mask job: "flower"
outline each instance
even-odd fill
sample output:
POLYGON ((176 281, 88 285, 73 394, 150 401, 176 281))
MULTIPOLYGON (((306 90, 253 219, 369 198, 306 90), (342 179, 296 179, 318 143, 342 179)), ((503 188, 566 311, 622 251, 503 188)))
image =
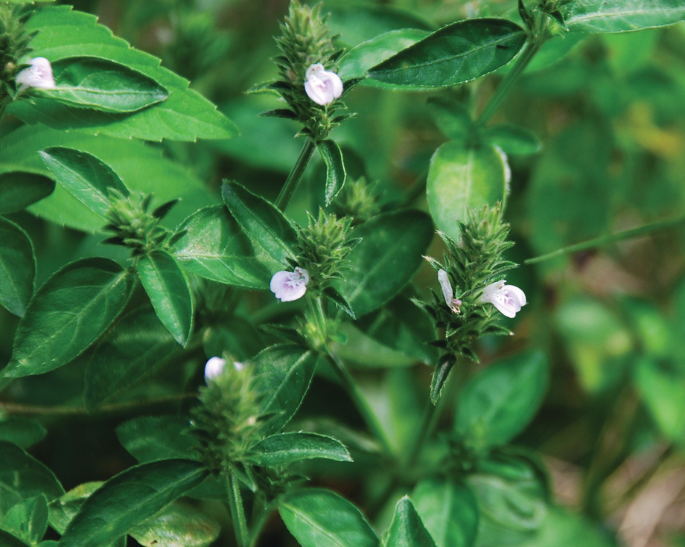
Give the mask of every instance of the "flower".
POLYGON ((343 89, 343 83, 339 76, 334 72, 326 71, 322 64, 314 64, 307 69, 306 74, 305 90, 308 96, 315 102, 320 105, 328 105, 341 96, 343 89))
POLYGON ((526 298, 524 293, 520 288, 513 286, 505 286, 506 280, 501 280, 487 286, 484 291, 478 302, 485 303, 491 303, 503 314, 508 317, 513 318, 526 303, 526 298))
POLYGON ((30 87, 48 89, 56 88, 51 65, 48 59, 41 57, 31 59, 28 63, 31 66, 19 72, 16 78, 16 82, 19 86, 19 92, 30 87))
POLYGON ((205 381, 208 382, 221 374, 226 364, 226 360, 222 358, 218 357, 211 357, 207 362, 205 366, 205 381))
POLYGON ((453 290, 446 271, 442 269, 438 271, 438 279, 441 286, 444 298, 447 305, 454 313, 459 313, 462 301, 454 298, 453 290))
POLYGON ((294 272, 282 271, 276 272, 272 278, 270 284, 270 289, 275 295, 279 299, 283 302, 287 302, 296 300, 302 297, 306 291, 306 287, 309 282, 310 278, 308 271, 302 268, 296 267, 294 272))

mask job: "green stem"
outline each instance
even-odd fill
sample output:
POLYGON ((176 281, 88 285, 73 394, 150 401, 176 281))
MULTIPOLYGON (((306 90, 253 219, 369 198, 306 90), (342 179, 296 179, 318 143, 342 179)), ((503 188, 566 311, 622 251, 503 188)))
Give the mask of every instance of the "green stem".
POLYGON ((426 439, 429 438, 437 422, 439 415, 438 408, 442 406, 443 397, 441 397, 439 401, 434 405, 429 400, 424 411, 422 422, 418 434, 406 463, 406 467, 410 468, 415 465, 422 451, 426 439))
POLYGON ((303 176, 307 166, 314 152, 316 145, 311 139, 307 138, 296 162, 289 174, 276 200, 275 204, 281 211, 285 210, 303 176))
POLYGON ((249 534, 246 521, 243 503, 238 480, 232 471, 225 469, 224 474, 227 498, 237 544, 238 547, 247 547, 249 540, 249 534))
POLYGON ((477 125, 484 126, 491 118, 502 103, 504 99, 542 45, 543 40, 530 41, 530 38, 525 44, 515 63, 510 71, 501 82, 495 93, 490 99, 481 113, 477 121, 477 125))
POLYGON ((623 231, 593 239, 566 247, 544 255, 525 260, 523 264, 532 264, 555 258, 560 256, 617 242, 623 240, 642 236, 650 233, 668 229, 685 223, 685 215, 684 215, 640 227, 623 231))
POLYGON ((264 527, 272 511, 276 504, 276 501, 274 500, 263 508, 259 514, 259 515, 253 522, 253 528, 250 539, 249 543, 249 547, 256 547, 258 543, 259 538, 264 527))
POLYGON ((326 347, 325 349, 330 362, 335 371, 364 419, 367 425, 381 445, 384 452, 387 456, 392 456, 392 450, 386 434, 351 375, 337 355, 336 355, 326 347))

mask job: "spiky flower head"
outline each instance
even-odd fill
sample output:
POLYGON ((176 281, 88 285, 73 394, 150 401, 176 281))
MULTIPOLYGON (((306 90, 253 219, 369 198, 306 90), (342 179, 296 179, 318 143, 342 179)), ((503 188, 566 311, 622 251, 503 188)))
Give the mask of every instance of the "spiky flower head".
POLYGON ((381 212, 381 205, 378 198, 377 183, 368 183, 365 177, 354 180, 347 180, 345 185, 342 190, 335 203, 336 210, 343 216, 348 216, 352 218, 353 225, 360 224, 369 220, 381 212))
POLYGON ((5 2, 0 2, 0 100, 8 96, 14 97, 16 90, 15 78, 21 69, 26 67, 20 64, 20 60, 27 56, 31 49, 29 44, 35 33, 30 34, 25 31, 25 23, 32 12, 30 8, 16 4, 9 4, 5 2))
POLYGON ((498 315, 488 299, 482 298, 486 289, 494 283, 500 281, 504 272, 518 265, 503 258, 503 253, 514 245, 508 239, 509 225, 501 221, 501 204, 491 208, 487 206, 477 211, 471 210, 466 222, 460 222, 460 241, 456 242, 444 233, 438 232, 448 249, 441 262, 426 256, 431 266, 436 270, 442 291, 438 295, 434 290, 432 302, 414 301, 428 311, 435 321, 437 329, 445 335, 434 344, 444 349, 448 355, 462 355, 476 362, 478 358, 472 347, 476 340, 486 334, 509 335, 510 331, 497 323, 498 315))

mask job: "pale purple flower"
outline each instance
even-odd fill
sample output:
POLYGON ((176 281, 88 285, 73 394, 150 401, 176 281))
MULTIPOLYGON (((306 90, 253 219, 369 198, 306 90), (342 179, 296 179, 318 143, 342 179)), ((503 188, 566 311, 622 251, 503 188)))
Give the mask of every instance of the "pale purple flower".
POLYGON ((306 287, 309 282, 310 278, 308 271, 302 268, 296 267, 293 272, 285 271, 278 271, 272 278, 270 284, 270 290, 275 294, 276 298, 284 302, 294 301, 302 297, 306 291, 306 287))
POLYGON ((334 72, 326 71, 322 64, 314 64, 307 69, 306 74, 305 90, 310 99, 320 105, 328 105, 341 96, 343 89, 343 83, 339 76, 334 72))
POLYGON ((204 374, 206 383, 212 380, 221 374, 226 364, 226 360, 222 358, 218 357, 211 357, 207 362, 205 366, 205 370, 204 374))
POLYGON ((444 298, 447 305, 454 313, 459 313, 462 302, 461 300, 454 298, 454 293, 449 279, 446 271, 442 269, 438 271, 438 279, 441 286, 444 298))
POLYGON ((524 293, 520 288, 509 285, 505 285, 506 280, 500 280, 486 287, 482 295, 479 300, 482 303, 491 303, 503 314, 508 317, 513 318, 521 310, 522 306, 526 305, 526 297, 524 293))
POLYGON ((16 78, 16 82, 19 86, 19 92, 31 87, 35 88, 50 89, 56 88, 51 65, 48 59, 41 57, 31 59, 28 63, 31 66, 21 71, 16 78))

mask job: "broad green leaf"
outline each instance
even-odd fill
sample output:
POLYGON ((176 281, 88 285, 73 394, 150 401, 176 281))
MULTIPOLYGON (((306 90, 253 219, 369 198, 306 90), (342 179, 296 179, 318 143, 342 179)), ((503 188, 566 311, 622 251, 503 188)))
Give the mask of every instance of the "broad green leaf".
POLYGON ((337 144, 331 140, 325 140, 318 143, 317 147, 326 166, 325 202, 326 206, 330 205, 333 199, 337 196, 344 186, 346 178, 346 175, 342 152, 337 144))
POLYGON ((15 536, 1 529, 0 530, 0 544, 3 547, 28 547, 26 543, 22 541, 15 536))
POLYGON ((107 214, 112 204, 110 190, 116 190, 126 197, 130 193, 119 177, 108 165, 89 153, 62 147, 52 147, 40 152, 41 157, 59 184, 93 212, 103 217, 107 214))
POLYGON ((0 257, 0 305, 15 315, 23 317, 30 299, 33 294, 36 274, 36 261, 32 242, 24 230, 9 220, 0 217, 0 257))
POLYGON ((398 501, 390 526, 382 542, 383 547, 436 547, 436 544, 427 530, 409 498, 405 496, 398 501))
POLYGON ((653 27, 658 27, 673 24, 680 21, 685 20, 685 4, 680 0, 574 0, 559 7, 565 23, 569 30, 587 33, 612 33, 633 31, 653 27))
POLYGON ((172 256, 165 251, 156 250, 139 260, 137 267, 137 271, 142 284, 151 301, 154 309, 159 319, 180 345, 185 347, 191 335, 193 316, 193 304, 189 286, 184 274, 172 256))
POLYGON ((290 532, 302 547, 320 547, 324 546, 347 547, 378 547, 379 543, 375 534, 359 510, 351 503, 333 492, 322 489, 307 489, 288 493, 280 498, 278 506, 280 515, 290 532))
POLYGON ((39 95, 74 106, 117 113, 132 113, 165 100, 170 95, 165 88, 149 77, 124 65, 106 59, 94 57, 70 57, 51 63, 56 84, 54 88, 33 90, 39 95))
POLYGON ((128 532, 131 528, 145 520, 201 482, 208 473, 199 462, 184 460, 166 460, 141 465, 127 469, 106 482, 85 501, 66 529, 60 543, 64 547, 99 547, 128 532))
POLYGON ((55 182, 47 177, 37 174, 19 171, 14 171, 0 175, 0 214, 6 214, 22 210, 30 205, 47 197, 55 190, 55 182))
POLYGON ((42 494, 37 496, 23 500, 9 509, 1 523, 1 528, 29 544, 33 545, 42 539, 47 529, 48 521, 48 507, 45 495, 42 494))
POLYGON ((259 255, 272 260, 275 268, 287 265, 287 258, 295 259, 296 257, 293 247, 296 241, 296 233, 289 221, 275 206, 263 198, 252 193, 242 186, 234 182, 227 182, 222 187, 222 193, 223 199, 229 211, 253 244, 259 255))
POLYGON ((351 462, 352 459, 346 447, 339 441, 333 437, 305 432, 291 432, 271 436, 264 439, 251 448, 246 460, 261 466, 271 466, 286 465, 309 459, 321 458, 330 460, 351 462))
POLYGON ((270 263, 265 263, 256 257, 251 243, 236 221, 226 210, 224 206, 219 205, 201 209, 186 219, 177 229, 178 233, 185 232, 170 248, 171 253, 185 271, 215 281, 244 288, 267 289, 273 272, 269 269, 270 263))
POLYGON ((429 209, 436 227, 457 241, 460 237, 458 221, 467 221, 469 209, 479 209, 488 204, 493 205, 504 200, 508 191, 509 168, 505 156, 490 145, 468 146, 463 142, 451 141, 441 145, 431 159, 426 188, 429 209))
POLYGON ((579 514, 575 514, 563 507, 550 507, 542 524, 533 537, 526 539, 525 547, 567 547, 576 543, 578 538, 582 538, 583 547, 615 547, 616 543, 611 538, 606 530, 602 529, 598 523, 593 523, 579 514))
POLYGON ((64 491, 62 487, 51 471, 41 463, 12 443, 0 441, 0 488, 0 520, 11 507, 22 501, 42 494, 50 501, 62 495, 64 491))
POLYGON ((7 110, 27 123, 33 124, 40 123, 62 131, 77 129, 91 135, 102 134, 119 138, 138 138, 157 141, 164 139, 194 141, 198 139, 226 139, 237 135, 238 131, 234 124, 217 110, 215 106, 189 87, 189 81, 160 66, 160 59, 133 48, 124 40, 114 37, 107 27, 97 24, 96 16, 77 11, 70 6, 54 6, 35 11, 25 27, 27 32, 41 31, 31 41, 32 55, 45 57, 53 61, 76 56, 96 56, 112 60, 144 74, 168 90, 170 95, 165 101, 126 116, 70 107, 49 99, 39 99, 13 102, 7 110))
POLYGON ((344 271, 344 279, 336 282, 334 286, 350 304, 358 318, 380 307, 401 291, 409 282, 421 263, 421 256, 425 253, 433 235, 432 223, 426 214, 418 211, 406 210, 380 215, 363 224, 352 232, 352 237, 362 239, 349 254, 350 267, 344 271))
POLYGON ((519 155, 526 155, 533 154, 541 150, 542 144, 538 137, 532 132, 520 126, 509 124, 501 124, 489 127, 482 131, 482 135, 486 140, 497 146, 506 154, 519 155))
POLYGON ((187 459, 194 460, 198 458, 198 453, 194 450, 197 446, 197 439, 190 434, 191 425, 188 419, 178 416, 141 416, 123 423, 116 428, 116 435, 122 445, 139 463, 147 463, 161 460, 178 459, 187 459))
POLYGON ((218 537, 221 530, 219 524, 205 513, 191 506, 175 503, 131 529, 129 533, 137 542, 146 547, 206 547, 213 543, 218 537))
MULTIPOLYGON (((364 42, 351 49, 340 59, 338 74, 343 81, 359 78, 365 78, 367 71, 429 35, 429 31, 409 28, 390 31, 364 42)), ((368 79, 362 84, 382 87, 388 85, 368 79)))
POLYGON ((296 412, 305 396, 314 374, 317 358, 315 353, 299 346, 289 344, 273 346, 265 349, 252 359, 248 366, 254 367, 256 377, 255 388, 263 397, 261 413, 271 418, 268 422, 268 433, 275 433, 281 430, 296 412))
POLYGON ((462 104, 454 100, 448 100, 440 98, 430 98, 428 103, 432 116, 437 126, 445 136, 455 141, 464 142, 468 139, 472 130, 473 122, 468 109, 462 104))
POLYGON ((457 404, 455 424, 455 430, 468 446, 477 451, 481 451, 507 443, 525 428, 535 414, 545 394, 548 382, 548 365, 544 355, 537 352, 526 352, 501 361, 487 367, 471 378, 464 387, 457 404))
POLYGON ((461 484, 455 484, 447 479, 423 479, 415 488, 412 497, 415 508, 433 539, 437 547, 470 547, 475 542, 478 526, 478 508, 476 500, 469 488, 461 484))
POLYGON ((265 347, 261 334, 251 323, 240 317, 234 316, 223 318, 215 324, 207 326, 203 333, 203 346, 207 357, 217 356, 227 353, 235 360, 243 362, 253 357, 265 347))
POLYGON ((43 439, 47 435, 47 430, 38 422, 26 418, 18 417, 0 417, 0 440, 10 442, 24 449, 29 448, 43 439))
POLYGON ((180 350, 174 338, 161 323, 153 310, 146 306, 131 311, 122 317, 111 331, 106 334, 90 355, 85 378, 85 402, 88 409, 94 409, 113 398, 121 395, 142 380, 153 373, 170 358, 177 356, 180 350))
POLYGON ((371 69, 368 74, 370 78, 404 89, 430 89, 450 86, 470 81, 489 73, 504 65, 514 58, 522 47, 526 39, 524 30, 514 23, 503 19, 489 19, 485 18, 460 21, 442 28, 371 69))
POLYGON ((4 371, 5 376, 14 378, 44 373, 62 366, 74 359, 94 343, 112 323, 125 307, 133 288, 133 277, 113 261, 101 258, 91 258, 77 261, 69 264, 51 276, 37 292, 31 300, 15 334, 12 359, 4 371))
MULTIPOLYGON (((93 155, 111 167, 131 191, 154 195, 153 206, 181 197, 179 203, 164 220, 165 225, 173 227, 199 208, 220 202, 217 198, 210 194, 202 182, 185 168, 165 157, 161 148, 153 148, 140 141, 88 136, 77 132, 67 133, 43 127, 23 126, 0 138, 0 173, 24 170, 52 176, 38 154, 43 149, 56 145, 78 149, 93 155)), ((79 230, 98 232, 103 226, 102 218, 88 209, 58 184, 52 195, 29 208, 31 212, 54 223, 79 230)))

